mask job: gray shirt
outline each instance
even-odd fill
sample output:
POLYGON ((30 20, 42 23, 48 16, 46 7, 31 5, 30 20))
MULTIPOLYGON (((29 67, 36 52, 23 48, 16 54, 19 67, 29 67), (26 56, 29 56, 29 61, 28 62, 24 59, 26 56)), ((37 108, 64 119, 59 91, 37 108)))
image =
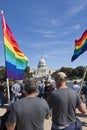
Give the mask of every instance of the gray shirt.
POLYGON ((64 89, 60 89, 56 90, 50 94, 50 95, 47 100, 49 105, 52 109, 52 120, 54 124, 59 126, 67 124, 71 124, 71 123, 75 122, 76 118, 75 114, 76 110, 76 106, 77 108, 82 102, 82 101, 77 93, 72 90, 73 89, 67 88, 62 88, 64 89))
POLYGON ((10 114, 8 120, 9 121, 13 123, 16 123, 17 127, 17 130, 44 130, 44 120, 47 115, 50 114, 49 106, 48 106, 47 102, 43 99, 36 97, 26 97, 22 99, 21 99, 13 104, 15 105, 13 106, 10 114))

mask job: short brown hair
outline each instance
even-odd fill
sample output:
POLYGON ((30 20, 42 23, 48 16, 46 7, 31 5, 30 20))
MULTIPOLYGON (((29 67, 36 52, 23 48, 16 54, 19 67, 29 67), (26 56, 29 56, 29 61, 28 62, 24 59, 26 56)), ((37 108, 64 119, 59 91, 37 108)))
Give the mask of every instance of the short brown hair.
POLYGON ((36 80, 32 79, 29 79, 25 81, 24 90, 29 94, 34 93, 32 92, 37 92, 37 84, 36 80))

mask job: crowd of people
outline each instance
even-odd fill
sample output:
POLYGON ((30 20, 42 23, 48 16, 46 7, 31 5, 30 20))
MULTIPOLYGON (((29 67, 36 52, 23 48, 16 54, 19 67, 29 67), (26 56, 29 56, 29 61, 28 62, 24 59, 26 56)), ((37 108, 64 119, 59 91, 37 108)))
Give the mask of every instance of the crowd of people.
POLYGON ((58 72, 54 78, 55 82, 55 84, 53 84, 49 81, 47 80, 45 81, 41 80, 38 84, 37 81, 34 79, 27 79, 22 83, 24 84, 20 85, 15 81, 12 85, 10 91, 11 96, 10 97, 10 105, 7 110, 7 112, 5 115, 6 119, 5 121, 3 116, 2 121, 2 123, 0 124, 4 124, 4 127, 2 125, 1 130, 6 130, 4 129, 11 130, 44 130, 44 120, 47 119, 52 118, 52 123, 51 130, 82 130, 82 125, 81 121, 76 118, 76 109, 78 109, 82 114, 86 114, 87 111, 85 105, 81 99, 81 98, 78 92, 79 91, 79 87, 76 81, 72 87, 72 89, 68 87, 66 83, 67 79, 67 75, 66 74, 62 72, 58 72), (78 91, 77 89, 78 87, 78 91), (3 122, 4 119, 4 123, 3 122))

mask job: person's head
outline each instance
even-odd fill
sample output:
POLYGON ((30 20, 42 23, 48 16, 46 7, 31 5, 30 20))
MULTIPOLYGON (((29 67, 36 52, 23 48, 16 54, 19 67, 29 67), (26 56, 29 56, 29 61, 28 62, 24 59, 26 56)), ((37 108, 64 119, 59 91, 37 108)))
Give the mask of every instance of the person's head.
POLYGON ((41 79, 41 83, 44 83, 43 79, 42 81, 41 79))
POLYGON ((50 86, 51 84, 51 82, 47 80, 45 82, 45 86, 50 86))
POLYGON ((14 80, 14 84, 18 84, 18 81, 16 80, 14 80))
POLYGON ((78 83, 75 79, 74 84, 78 84, 78 83))
POLYGON ((56 87, 61 87, 62 84, 66 83, 67 76, 66 75, 64 72, 58 72, 55 77, 56 87))
POLYGON ((33 79, 29 79, 25 81, 24 89, 25 93, 25 95, 29 95, 33 93, 36 93, 37 91, 37 84, 35 80, 33 79))

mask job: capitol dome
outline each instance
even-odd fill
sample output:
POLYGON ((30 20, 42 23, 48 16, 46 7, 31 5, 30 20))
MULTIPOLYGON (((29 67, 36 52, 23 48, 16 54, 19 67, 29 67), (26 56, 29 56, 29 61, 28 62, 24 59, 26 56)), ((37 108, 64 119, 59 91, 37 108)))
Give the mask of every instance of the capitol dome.
POLYGON ((42 57, 39 62, 38 65, 38 69, 43 68, 47 68, 47 66, 44 58, 42 57))
POLYGON ((38 63, 37 69, 34 71, 33 76, 36 77, 47 77, 51 75, 49 74, 53 74, 51 73, 55 72, 49 69, 48 68, 46 64, 46 62, 44 58, 43 57, 42 55, 38 63))

